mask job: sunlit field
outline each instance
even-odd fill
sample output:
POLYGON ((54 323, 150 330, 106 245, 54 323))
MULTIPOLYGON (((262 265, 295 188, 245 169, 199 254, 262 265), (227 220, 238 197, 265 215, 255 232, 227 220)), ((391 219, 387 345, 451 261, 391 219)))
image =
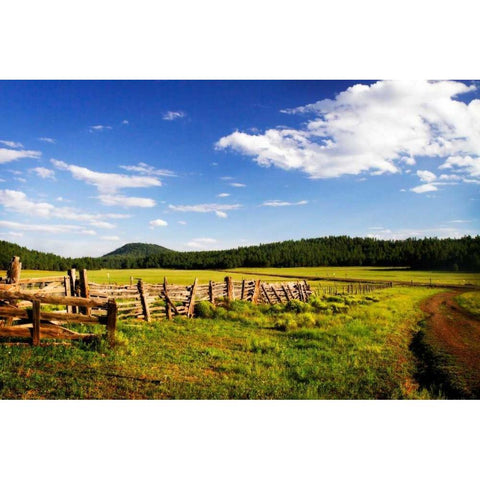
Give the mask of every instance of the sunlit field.
POLYGON ((280 275, 329 277, 333 279, 358 279, 388 281, 399 281, 429 283, 430 279, 434 283, 443 283, 463 285, 467 283, 475 284, 480 286, 480 273, 474 273, 457 272, 445 271, 421 271, 411 270, 407 268, 375 267, 306 267, 284 268, 248 268, 247 267, 230 270, 233 272, 249 272, 249 274, 267 274, 280 275))
MULTIPOLYGON (((202 270, 148 269, 114 269, 88 270, 88 277, 90 281, 98 283, 109 283, 128 284, 132 279, 135 283, 139 278, 148 283, 161 283, 166 276, 169 283, 189 285, 197 278, 200 283, 205 283, 210 280, 221 282, 227 274, 237 280, 256 278, 260 274, 263 281, 280 281, 278 275, 286 275, 300 278, 304 277, 323 277, 342 280, 357 279, 388 281, 408 281, 427 283, 444 283, 462 285, 471 284, 480 286, 480 274, 476 273, 433 271, 416 271, 405 268, 359 267, 306 267, 284 268, 249 268, 245 267, 228 271, 202 270)), ((65 272, 30 270, 22 270, 21 278, 35 278, 49 276, 65 275, 65 272)), ((311 282, 314 287, 321 282, 311 282)), ((5 270, 0 275, 5 277, 5 270)))

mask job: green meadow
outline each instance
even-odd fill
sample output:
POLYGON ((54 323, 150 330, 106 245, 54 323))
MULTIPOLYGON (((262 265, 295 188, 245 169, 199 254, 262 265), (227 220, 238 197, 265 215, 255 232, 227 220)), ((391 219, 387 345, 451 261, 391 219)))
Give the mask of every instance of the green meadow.
MULTIPOLYGON (((92 343, 74 342, 70 345, 49 345, 47 341, 39 348, 9 344, 0 345, 0 398, 63 399, 371 399, 437 398, 442 395, 433 392, 416 381, 417 360, 409 347, 423 317, 418 305, 421 301, 440 290, 404 287, 382 290, 369 295, 350 296, 346 295, 312 297, 308 305, 295 301, 285 305, 259 306, 237 301, 214 308, 208 303, 197 303, 196 318, 188 319, 183 317, 146 323, 134 319, 118 322, 117 346, 109 349, 104 338, 92 343)), ((76 326, 82 331, 103 332, 103 326, 76 326)))

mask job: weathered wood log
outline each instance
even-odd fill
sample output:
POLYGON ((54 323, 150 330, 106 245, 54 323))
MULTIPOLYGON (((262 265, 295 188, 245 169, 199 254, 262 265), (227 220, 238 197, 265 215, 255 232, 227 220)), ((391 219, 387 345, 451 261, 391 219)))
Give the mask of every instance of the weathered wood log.
POLYGON ((107 313, 107 337, 109 342, 112 347, 115 343, 115 334, 117 318, 117 308, 116 301, 113 299, 108 300, 107 313))
MULTIPOLYGON (((84 334, 75 332, 56 325, 42 325, 41 335, 43 339, 65 339, 69 340, 84 339, 88 339, 95 336, 91 334, 84 334)), ((5 338, 21 338, 32 339, 32 334, 33 326, 25 325, 20 326, 0 327, 0 337, 5 338)))
POLYGON ((279 303, 283 302, 282 301, 281 298, 278 294, 275 288, 275 286, 271 285, 271 289, 273 292, 275 296, 279 303))
POLYGON ((14 256, 11 261, 7 269, 6 276, 7 276, 6 281, 7 284, 16 284, 20 281, 21 267, 20 259, 18 256, 14 256))
POLYGON ((260 293, 261 284, 261 280, 256 280, 255 283, 254 291, 252 297, 252 303, 257 304, 259 299, 260 293))
MULTIPOLYGON (((80 296, 83 298, 88 298, 90 297, 88 281, 87 271, 86 269, 82 269, 81 271, 80 269, 80 277, 79 281, 80 285, 80 296)), ((86 315, 90 315, 91 311, 92 310, 88 307, 82 307, 80 313, 82 313, 86 315)))
POLYGON ((78 297, 63 297, 50 295, 34 294, 29 294, 19 291, 6 291, 0 290, 0 299, 9 300, 23 300, 32 301, 37 300, 43 303, 58 305, 86 306, 89 307, 101 307, 105 306, 105 302, 98 301, 93 299, 85 299, 78 297))
POLYGON ((234 299, 234 293, 233 286, 232 277, 228 276, 224 278, 226 286, 227 300, 229 301, 233 301, 234 299))
MULTIPOLYGON (((171 304, 172 303, 167 300, 165 302, 165 310, 167 319, 170 320, 172 319, 172 309, 171 304)), ((167 277, 164 277, 163 288, 163 294, 165 298, 165 300, 168 295, 168 286, 167 277)))
POLYGON ((138 291, 140 298, 143 313, 144 319, 145 321, 150 322, 151 318, 150 320, 149 308, 146 296, 144 290, 144 285, 142 280, 140 279, 137 284, 138 291))
POLYGON ((245 296, 245 288, 246 290, 245 280, 242 280, 241 290, 241 294, 240 299, 243 300, 244 300, 245 296))
POLYGON ((264 284, 261 285, 261 286, 263 293, 267 300, 269 304, 273 304, 273 303, 270 298, 264 284))
POLYGON ((33 325, 32 334, 32 346, 40 346, 40 301, 36 300, 32 302, 32 309, 30 312, 33 325))
POLYGON ((197 283, 198 283, 198 279, 196 277, 192 286, 190 297, 187 310, 187 317, 192 318, 194 314, 195 299, 197 283))

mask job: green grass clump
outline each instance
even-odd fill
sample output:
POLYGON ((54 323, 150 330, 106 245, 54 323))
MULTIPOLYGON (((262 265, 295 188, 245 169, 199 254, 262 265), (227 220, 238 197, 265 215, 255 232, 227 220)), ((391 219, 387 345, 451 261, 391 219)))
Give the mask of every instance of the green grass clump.
POLYGON ((196 317, 209 318, 214 318, 216 314, 214 305, 207 301, 203 301, 196 303, 194 307, 194 314, 196 317))
POLYGON ((456 297, 456 301, 457 301, 459 305, 474 315, 480 316, 480 291, 474 291, 472 292, 465 293, 456 297))

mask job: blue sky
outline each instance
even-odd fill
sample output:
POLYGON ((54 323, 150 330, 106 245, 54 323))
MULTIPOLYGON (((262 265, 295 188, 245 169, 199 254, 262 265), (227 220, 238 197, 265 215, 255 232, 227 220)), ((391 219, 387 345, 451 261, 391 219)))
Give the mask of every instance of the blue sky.
POLYGON ((220 249, 275 241, 332 235, 373 236, 378 238, 455 237, 480 233, 480 91, 476 82, 300 81, 0 81, 0 238, 28 247, 69 256, 102 255, 128 242, 153 242, 177 250, 220 249))

